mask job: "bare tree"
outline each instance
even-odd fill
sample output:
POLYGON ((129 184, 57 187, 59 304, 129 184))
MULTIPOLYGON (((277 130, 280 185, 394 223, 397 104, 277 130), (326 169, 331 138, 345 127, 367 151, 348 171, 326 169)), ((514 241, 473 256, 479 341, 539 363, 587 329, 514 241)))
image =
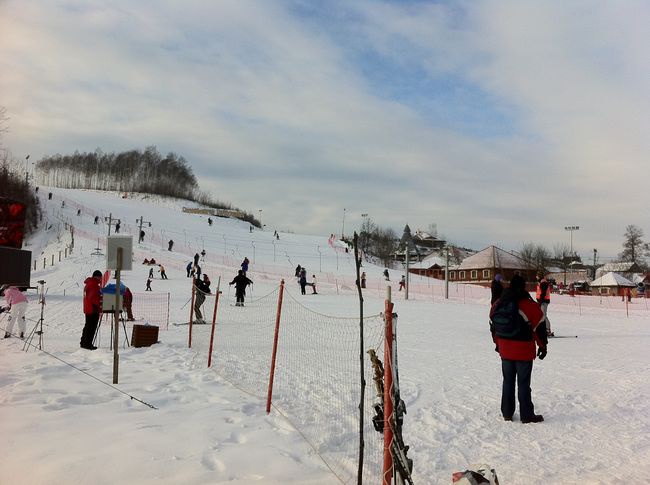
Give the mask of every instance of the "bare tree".
POLYGON ((618 256, 621 261, 630 262, 634 262, 645 268, 645 257, 650 255, 650 244, 643 241, 644 231, 639 227, 633 224, 627 226, 624 234, 623 251, 618 256))

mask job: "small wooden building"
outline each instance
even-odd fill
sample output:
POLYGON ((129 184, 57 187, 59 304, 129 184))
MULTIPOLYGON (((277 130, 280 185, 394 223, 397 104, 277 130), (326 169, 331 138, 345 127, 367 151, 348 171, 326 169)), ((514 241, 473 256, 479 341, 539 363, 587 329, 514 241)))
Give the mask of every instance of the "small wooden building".
POLYGON ((449 271, 449 280, 454 282, 463 283, 471 283, 486 286, 490 286, 491 282, 499 272, 502 276, 503 280, 508 281, 515 275, 519 274, 528 282, 535 282, 536 269, 529 263, 515 253, 508 252, 495 246, 490 246, 475 254, 466 258, 458 266, 450 266, 449 271))

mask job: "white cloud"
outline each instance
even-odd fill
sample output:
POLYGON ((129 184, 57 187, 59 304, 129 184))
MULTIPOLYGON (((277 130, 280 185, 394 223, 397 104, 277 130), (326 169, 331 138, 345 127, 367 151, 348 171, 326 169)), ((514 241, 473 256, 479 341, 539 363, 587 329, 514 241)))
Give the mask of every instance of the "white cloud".
POLYGON ((327 234, 338 231, 343 207, 347 208, 350 228, 367 212, 381 225, 424 227, 433 221, 452 240, 479 248, 496 241, 508 249, 532 239, 550 245, 565 240, 564 225, 581 224, 580 238, 609 256, 618 252, 625 224, 636 223, 650 232, 644 207, 639 201, 647 184, 649 83, 648 42, 649 7, 642 2, 610 3, 470 2, 449 4, 356 2, 345 27, 346 37, 337 37, 326 19, 300 17, 291 2, 117 2, 13 2, 0 3, 0 105, 6 105, 12 118, 5 142, 15 153, 47 154, 101 148, 109 152, 155 144, 163 151, 175 151, 190 160, 203 188, 213 189, 216 197, 254 212, 263 207, 265 222, 275 227, 327 234), (449 75, 490 96, 512 117, 512 133, 495 137, 472 134, 430 119, 410 103, 377 94, 376 80, 354 62, 365 49, 393 64, 394 76, 421 98, 440 94, 423 91, 406 77, 414 67, 433 80, 449 75))

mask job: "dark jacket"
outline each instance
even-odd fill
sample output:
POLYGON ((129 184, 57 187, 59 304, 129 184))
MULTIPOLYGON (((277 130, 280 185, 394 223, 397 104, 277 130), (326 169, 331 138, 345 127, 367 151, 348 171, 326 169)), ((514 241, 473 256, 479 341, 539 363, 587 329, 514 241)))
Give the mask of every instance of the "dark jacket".
POLYGON ((532 299, 529 293, 525 291, 513 291, 510 287, 503 292, 502 297, 493 304, 490 313, 490 318, 498 305, 502 302, 517 300, 520 313, 524 319, 525 323, 518 334, 511 338, 505 338, 497 336, 494 331, 492 324, 490 325, 492 334, 493 341, 497 344, 499 353, 502 359, 521 361, 531 361, 535 359, 536 355, 536 344, 545 350, 547 342, 546 326, 540 306, 532 299))
POLYGON ((101 289, 100 291, 101 279, 94 277, 88 277, 84 282, 83 310, 86 315, 100 313, 101 301, 101 289))
POLYGON ((495 279, 493 279, 491 285, 491 304, 494 304, 501 296, 503 292, 503 286, 501 282, 495 279))
POLYGON ((197 289, 203 293, 207 294, 211 293, 210 287, 210 283, 211 283, 209 280, 207 281, 199 279, 195 279, 195 285, 197 289))
POLYGON ((242 274, 238 274, 229 284, 231 285, 234 284, 236 288, 236 291, 240 293, 245 293, 245 290, 248 285, 253 283, 250 279, 242 274))

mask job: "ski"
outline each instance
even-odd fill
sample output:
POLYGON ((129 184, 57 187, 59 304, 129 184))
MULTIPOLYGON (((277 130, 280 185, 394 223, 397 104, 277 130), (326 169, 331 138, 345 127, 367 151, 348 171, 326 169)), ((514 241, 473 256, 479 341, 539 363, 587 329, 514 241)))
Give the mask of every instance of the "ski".
POLYGON ((554 335, 548 337, 549 339, 564 338, 578 338, 578 335, 554 335))

